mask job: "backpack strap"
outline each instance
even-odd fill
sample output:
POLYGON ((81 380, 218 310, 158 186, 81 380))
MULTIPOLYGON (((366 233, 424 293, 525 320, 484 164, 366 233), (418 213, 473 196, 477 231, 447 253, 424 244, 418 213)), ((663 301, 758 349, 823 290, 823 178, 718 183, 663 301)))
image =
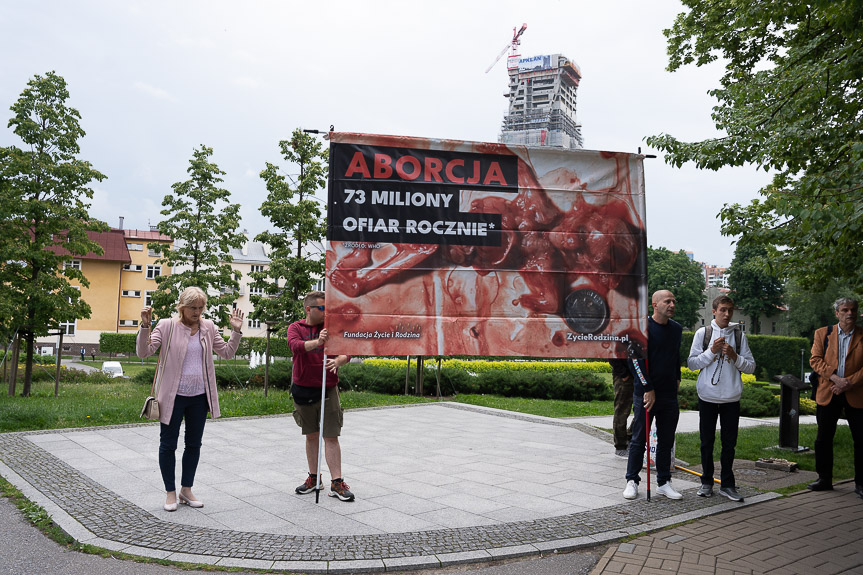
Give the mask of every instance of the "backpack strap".
POLYGON ((706 327, 703 337, 703 344, 702 351, 706 351, 709 346, 711 342, 712 332, 712 324, 706 327))
POLYGON ((739 356, 741 346, 742 336, 742 328, 739 323, 733 328, 733 330, 735 337, 735 351, 739 356))
MULTIPOLYGON (((739 323, 733 327, 733 332, 735 336, 735 351, 739 356, 742 337, 742 328, 739 323)), ((710 325, 705 328, 702 347, 702 351, 705 351, 709 346, 711 342, 712 332, 712 325, 710 325)))

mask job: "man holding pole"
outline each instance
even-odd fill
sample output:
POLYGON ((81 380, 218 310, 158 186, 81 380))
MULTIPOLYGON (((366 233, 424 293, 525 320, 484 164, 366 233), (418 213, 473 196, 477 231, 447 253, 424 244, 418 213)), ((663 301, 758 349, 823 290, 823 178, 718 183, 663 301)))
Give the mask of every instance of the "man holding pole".
POLYGON ((304 297, 305 320, 295 322, 289 326, 287 333, 288 344, 293 356, 293 364, 291 392, 294 404, 293 416, 305 437, 305 445, 309 474, 305 482, 295 489, 297 494, 307 494, 315 491, 318 483, 319 440, 322 396, 324 392, 323 434, 324 452, 332 479, 329 495, 344 501, 353 501, 355 497, 343 480, 341 466, 341 453, 339 439, 343 418, 338 389, 338 368, 351 360, 349 355, 341 355, 325 359, 324 347, 329 337, 328 331, 323 328, 325 316, 325 293, 313 290, 304 297), (326 391, 322 392, 322 373, 325 373, 326 391))
POLYGON ((635 377, 633 399, 634 413, 626 476, 627 484, 623 494, 625 499, 633 499, 637 497, 649 423, 646 418, 648 414, 657 426, 657 451, 656 455, 657 493, 671 499, 681 499, 682 495, 671 486, 671 453, 679 415, 678 395, 681 373, 680 349, 682 332, 682 326, 671 319, 675 313, 676 300, 672 292, 661 289, 652 295, 653 314, 648 320, 648 340, 647 363, 642 359, 636 359, 631 363, 635 377))

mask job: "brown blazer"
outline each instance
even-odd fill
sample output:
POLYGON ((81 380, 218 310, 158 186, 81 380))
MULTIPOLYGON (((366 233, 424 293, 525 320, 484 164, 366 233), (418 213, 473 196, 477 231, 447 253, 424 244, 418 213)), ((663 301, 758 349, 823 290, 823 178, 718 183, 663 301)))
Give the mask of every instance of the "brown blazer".
MULTIPOLYGON (((811 352, 810 365, 820 376, 819 384, 816 395, 816 403, 823 406, 829 404, 832 397, 830 376, 836 373, 838 365, 838 336, 839 328, 836 324, 828 338, 828 346, 825 356, 824 343, 827 327, 823 327, 815 331, 813 346, 811 352)), ((863 408, 863 329, 858 325, 855 329, 848 347, 845 363, 845 377, 850 380, 852 387, 845 393, 848 403, 854 408, 863 408)))

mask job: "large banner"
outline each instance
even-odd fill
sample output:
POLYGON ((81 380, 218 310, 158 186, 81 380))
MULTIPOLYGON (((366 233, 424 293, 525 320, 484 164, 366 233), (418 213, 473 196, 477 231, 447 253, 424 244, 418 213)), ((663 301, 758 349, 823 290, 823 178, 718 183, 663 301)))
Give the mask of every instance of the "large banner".
POLYGON ((576 358, 623 357, 646 350, 647 317, 645 215, 643 155, 530 148, 499 144, 331 132, 326 270, 326 326, 331 334, 327 352, 361 355, 471 355, 576 358))

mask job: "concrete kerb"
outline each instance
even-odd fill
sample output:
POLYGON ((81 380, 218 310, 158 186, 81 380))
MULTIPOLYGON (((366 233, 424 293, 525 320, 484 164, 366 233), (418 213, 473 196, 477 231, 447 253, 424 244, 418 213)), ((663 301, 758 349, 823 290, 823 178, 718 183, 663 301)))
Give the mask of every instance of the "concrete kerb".
MULTIPOLYGON (((76 540, 82 543, 129 554, 175 561, 236 567, 320 573, 351 573, 434 568, 469 563, 491 562, 504 559, 537 555, 556 551, 565 552, 609 543, 641 533, 653 531, 697 518, 724 512, 779 497, 776 493, 748 494, 745 503, 725 502, 635 524, 574 537, 570 536, 520 544, 502 539, 501 545, 465 551, 441 552, 409 557, 388 557, 353 559, 311 560, 285 560, 269 558, 262 559, 237 556, 220 556, 167 550, 112 539, 92 532, 43 492, 31 484, 1 460, 0 473, 23 493, 27 498, 43 507, 57 525, 76 540)), ((446 406, 558 426, 575 427, 573 423, 493 409, 450 404, 446 406)), ((83 431, 79 429, 51 431, 55 433, 83 431)), ((34 449, 42 449, 29 441, 34 449)), ((160 522, 157 518, 150 516, 153 522, 160 522)), ((144 423, 121 427, 152 424, 144 423)), ((401 534, 408 538, 414 534, 401 534)), ((503 524, 507 527, 517 524, 503 524)))

